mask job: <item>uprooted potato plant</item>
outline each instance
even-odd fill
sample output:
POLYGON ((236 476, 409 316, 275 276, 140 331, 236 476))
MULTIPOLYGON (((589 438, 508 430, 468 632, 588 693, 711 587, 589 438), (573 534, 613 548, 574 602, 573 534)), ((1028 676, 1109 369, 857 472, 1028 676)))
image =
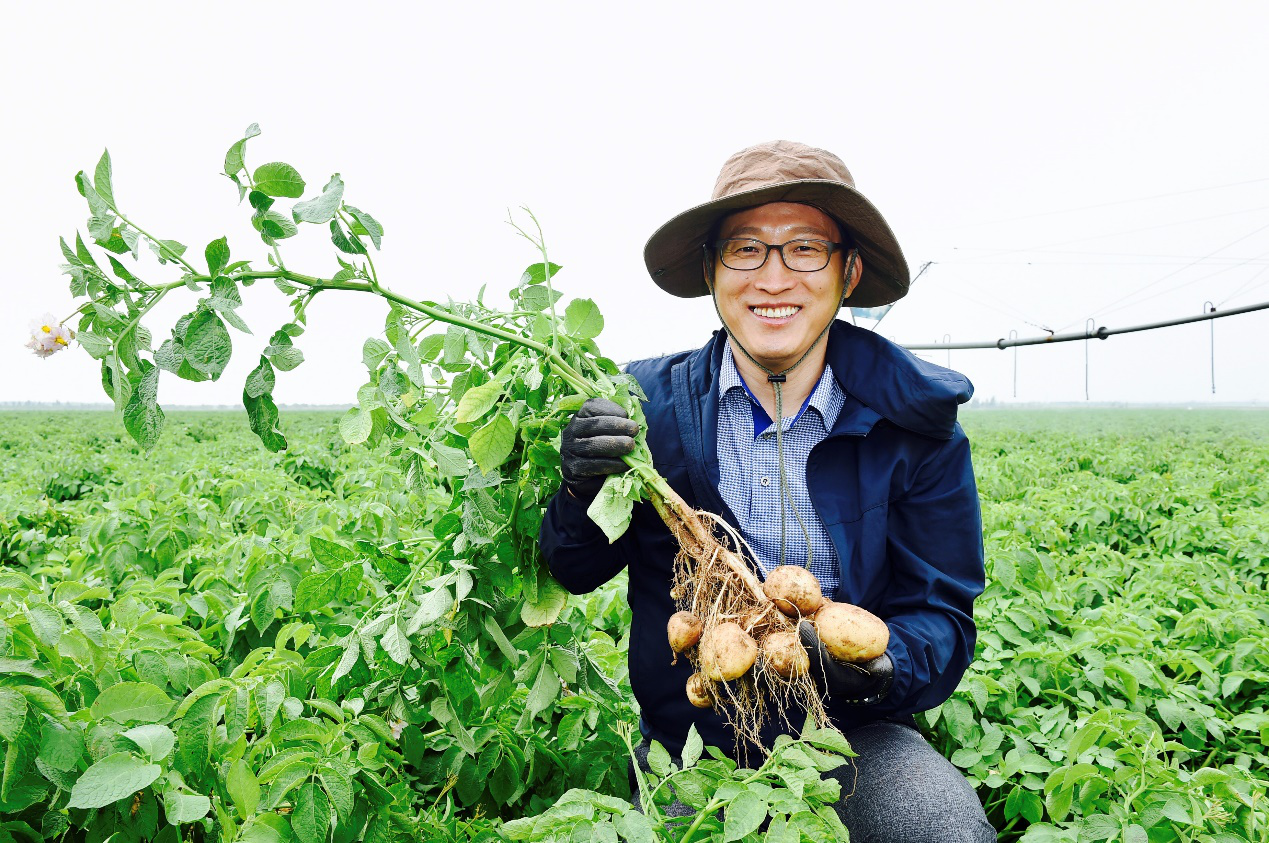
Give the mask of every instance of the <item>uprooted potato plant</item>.
MULTIPOLYGON (((295 340, 304 334, 307 308, 317 294, 357 293, 381 297, 389 307, 384 338, 367 340, 362 354, 372 377, 339 427, 347 442, 390 439, 413 480, 455 458, 446 445, 420 434, 414 415, 436 411, 428 395, 445 394, 454 423, 464 426, 469 454, 483 473, 505 463, 519 439, 530 443, 530 457, 543 465, 558 463, 558 426, 588 397, 613 399, 642 422, 639 385, 600 353, 594 341, 604 322, 594 302, 576 298, 559 314, 552 279, 559 267, 549 262, 540 228, 515 227, 542 255, 510 293, 516 309, 502 312, 482 302, 440 304, 399 295, 380 280, 372 255, 382 244, 383 226, 374 216, 344 201, 344 182, 334 174, 320 194, 280 212, 277 200, 304 196, 305 182, 291 166, 277 161, 250 170, 245 163, 246 144, 260 132, 254 125, 226 154, 225 171, 252 210, 251 222, 270 251, 267 269, 233 259, 226 238, 211 241, 204 251, 205 266, 195 264, 182 243, 153 236, 125 215, 115 197, 111 159, 105 153, 91 178, 82 172, 75 179, 90 208, 89 235, 105 251, 113 277, 107 276, 78 235, 73 249, 62 241, 74 295, 87 298, 77 312, 77 340, 101 363, 103 387, 116 403, 129 433, 145 448, 157 441, 165 418, 156 396, 163 371, 191 381, 217 380, 225 370, 233 348, 228 327, 248 331, 238 311, 244 289, 266 280, 290 298, 294 318, 274 332, 244 386, 243 399, 252 429, 270 451, 287 447, 272 394, 278 375, 304 362, 295 340), (329 278, 297 272, 284 262, 280 246, 304 224, 328 227, 340 269, 329 278), (161 300, 186 291, 203 296, 157 348, 144 319, 161 300), (155 285, 140 279, 115 256, 138 255, 143 245, 180 270, 180 278, 155 285), (493 366, 486 372, 465 370, 461 363, 467 346, 492 355, 493 366), (528 386, 535 403, 510 389, 512 383, 528 386)), ((673 594, 683 609, 702 619, 703 642, 688 653, 695 664, 705 655, 697 697, 720 710, 734 725, 739 739, 754 740, 769 716, 796 728, 808 712, 817 726, 830 726, 821 698, 797 653, 796 622, 813 611, 782 612, 763 590, 743 540, 715 516, 689 507, 657 472, 641 432, 625 474, 609 478, 587 512, 612 541, 626 531, 635 502, 649 500, 680 544, 673 594), (719 668, 722 654, 738 647, 739 660, 753 656, 741 670, 719 668)))

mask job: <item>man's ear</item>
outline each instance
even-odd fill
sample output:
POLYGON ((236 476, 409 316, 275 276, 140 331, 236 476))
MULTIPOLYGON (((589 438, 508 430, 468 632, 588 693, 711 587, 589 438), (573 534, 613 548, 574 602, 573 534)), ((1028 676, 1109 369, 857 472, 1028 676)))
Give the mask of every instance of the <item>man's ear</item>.
POLYGON ((847 260, 847 267, 851 277, 847 279, 844 287, 843 302, 845 302, 853 292, 862 277, 862 260, 856 248, 853 253, 847 260))

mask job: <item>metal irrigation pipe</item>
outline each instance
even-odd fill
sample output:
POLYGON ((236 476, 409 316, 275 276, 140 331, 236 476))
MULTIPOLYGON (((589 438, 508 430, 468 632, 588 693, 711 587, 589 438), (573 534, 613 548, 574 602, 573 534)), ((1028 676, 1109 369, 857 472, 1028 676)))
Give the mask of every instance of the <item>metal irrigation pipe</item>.
POLYGON ((1209 320, 1245 313, 1269 309, 1269 301, 1222 311, 1213 310, 1201 315, 1119 328, 1100 327, 1093 331, 1052 334, 1041 337, 1016 338, 1016 331, 1012 337, 985 342, 917 344, 902 344, 904 348, 915 351, 948 349, 1002 349, 1026 345, 1038 345, 1094 339, 1105 339, 1113 335, 1144 331, 1209 320))

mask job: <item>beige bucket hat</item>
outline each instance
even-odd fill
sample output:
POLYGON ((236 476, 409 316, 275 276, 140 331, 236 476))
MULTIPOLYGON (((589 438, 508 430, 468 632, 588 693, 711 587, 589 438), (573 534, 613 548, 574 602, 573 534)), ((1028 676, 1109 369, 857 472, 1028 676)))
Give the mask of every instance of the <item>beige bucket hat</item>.
POLYGON ((703 272, 702 248, 718 220, 729 213, 773 202, 793 202, 811 205, 830 215, 851 236, 859 252, 863 268, 860 282, 845 304, 850 307, 873 307, 891 303, 906 295, 910 284, 909 269, 896 238, 880 212, 855 187, 854 180, 844 163, 830 152, 791 141, 777 140, 750 147, 730 156, 721 169, 710 201, 675 216, 652 235, 644 249, 645 264, 652 278, 663 290, 682 298, 709 295, 703 272))

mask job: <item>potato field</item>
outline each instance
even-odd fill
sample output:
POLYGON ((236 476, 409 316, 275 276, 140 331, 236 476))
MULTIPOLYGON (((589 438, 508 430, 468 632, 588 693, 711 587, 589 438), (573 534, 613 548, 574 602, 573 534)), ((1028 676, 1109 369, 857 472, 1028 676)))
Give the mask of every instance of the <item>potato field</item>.
MULTIPOLYGON (((655 803, 669 797, 666 779, 697 814, 685 820, 634 812, 625 768, 637 715, 627 682, 624 575, 587 597, 568 596, 546 573, 534 543, 544 501, 558 485, 558 453, 546 446, 567 416, 545 414, 520 428, 498 466, 475 465, 453 437, 410 455, 408 442, 368 434, 366 444, 346 445, 356 410, 342 422, 336 414, 288 413, 276 427, 290 447, 272 454, 236 413, 171 413, 153 451, 137 446, 115 413, 31 412, 0 415, 0 834, 8 841, 321 843, 325 841, 786 841, 843 839, 831 807, 838 785, 819 774, 842 763, 847 744, 837 733, 807 727, 800 740, 782 742, 759 769, 739 769, 718 752, 689 740, 681 770, 655 749, 643 787, 655 803)), ((953 699, 918 718, 934 744, 971 780, 1004 841, 1269 841, 1269 419, 1263 411, 1125 411, 966 411, 984 514, 988 588, 977 604, 978 654, 953 699)))

